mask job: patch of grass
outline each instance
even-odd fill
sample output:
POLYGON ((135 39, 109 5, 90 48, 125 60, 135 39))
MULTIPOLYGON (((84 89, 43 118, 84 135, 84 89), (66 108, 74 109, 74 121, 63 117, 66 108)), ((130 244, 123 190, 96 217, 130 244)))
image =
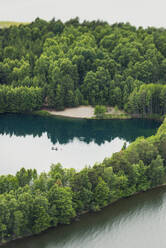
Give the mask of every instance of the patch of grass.
MULTIPOLYGON (((107 119, 109 120, 110 119, 130 119, 133 117, 131 115, 123 113, 124 114, 105 114, 102 119, 101 117, 100 119, 108 120, 107 119)), ((99 118, 93 117, 91 118, 93 119, 97 119, 99 118)))
POLYGON ((105 119, 131 119, 132 118, 131 115, 124 113, 120 114, 107 114, 105 117, 105 119))
POLYGON ((25 25, 29 24, 26 22, 16 22, 4 21, 0 21, 0 28, 7 28, 11 26, 18 26, 22 24, 25 25))
POLYGON ((49 111, 43 110, 36 110, 38 111, 34 111, 30 114, 41 116, 45 116, 48 117, 49 115, 49 117, 53 115, 48 112, 49 111))

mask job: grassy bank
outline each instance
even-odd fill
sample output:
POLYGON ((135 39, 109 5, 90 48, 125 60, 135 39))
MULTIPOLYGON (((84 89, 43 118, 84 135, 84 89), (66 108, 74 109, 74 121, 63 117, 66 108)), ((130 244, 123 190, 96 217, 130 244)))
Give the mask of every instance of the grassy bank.
POLYGON ((41 116, 50 117, 48 116, 52 117, 53 115, 49 112, 46 110, 39 110, 35 111, 29 113, 31 114, 41 116))
POLYGON ((90 119, 95 119, 100 120, 98 119, 102 120, 101 119, 105 120, 116 119, 130 119, 134 118, 130 115, 126 113, 121 113, 123 114, 106 114, 103 116, 102 117, 102 118, 93 117, 90 119))

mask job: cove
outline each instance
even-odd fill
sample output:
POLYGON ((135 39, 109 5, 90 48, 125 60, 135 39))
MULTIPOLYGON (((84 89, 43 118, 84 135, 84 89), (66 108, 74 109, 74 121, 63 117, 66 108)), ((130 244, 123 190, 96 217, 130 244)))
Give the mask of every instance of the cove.
POLYGON ((0 135, 1 161, 0 174, 15 174, 21 167, 30 168, 37 168, 38 173, 49 170, 51 164, 60 162, 65 168, 73 168, 80 170, 86 165, 92 165, 96 162, 101 162, 106 157, 111 157, 112 153, 120 151, 125 141, 128 144, 140 136, 148 137, 154 134, 161 123, 151 120, 143 120, 139 119, 125 120, 90 120, 68 119, 49 117, 43 117, 31 115, 15 114, 4 114, 0 116, 0 135))

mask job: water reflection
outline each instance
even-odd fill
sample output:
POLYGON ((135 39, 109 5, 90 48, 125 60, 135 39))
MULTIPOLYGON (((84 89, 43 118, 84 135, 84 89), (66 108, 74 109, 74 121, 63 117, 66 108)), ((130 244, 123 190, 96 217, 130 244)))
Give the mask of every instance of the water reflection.
POLYGON ((70 141, 77 137, 81 141, 83 141, 88 144, 93 141, 99 145, 103 144, 106 141, 110 141, 118 137, 129 142, 133 141, 139 136, 143 136, 147 137, 155 133, 155 130, 159 127, 160 123, 155 121, 135 119, 131 120, 89 120, 67 119, 58 118, 42 117, 30 115, 5 114, 7 115, 0 115, 0 134, 6 134, 20 136, 33 135, 33 137, 41 137, 43 133, 47 132, 47 137, 51 140, 52 144, 56 144, 58 142, 61 144, 66 144, 70 141))

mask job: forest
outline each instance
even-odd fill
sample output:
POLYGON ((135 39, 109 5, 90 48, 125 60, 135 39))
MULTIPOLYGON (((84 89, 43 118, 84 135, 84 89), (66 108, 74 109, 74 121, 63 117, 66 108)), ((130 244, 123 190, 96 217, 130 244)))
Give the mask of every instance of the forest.
POLYGON ((86 167, 82 170, 78 172, 74 168, 64 169, 61 164, 52 164, 49 172, 38 175, 36 170, 22 168, 15 175, 0 175, 0 242, 3 243, 21 237, 37 234, 51 227, 55 227, 60 224, 68 224, 81 214, 91 211, 98 211, 109 204, 121 198, 128 197, 138 192, 145 191, 152 188, 166 183, 166 118, 163 123, 159 128, 156 135, 148 138, 141 137, 137 139, 127 147, 124 145, 120 152, 115 153, 111 158, 107 158, 101 163, 97 163, 92 167, 86 167))
POLYGON ((123 109, 131 114, 138 114, 142 115, 151 114, 157 114, 162 115, 166 113, 166 105, 165 100, 166 88, 165 84, 166 76, 166 30, 163 28, 157 28, 151 27, 144 29, 141 27, 136 28, 128 23, 116 23, 110 26, 107 22, 99 21, 85 21, 80 23, 78 18, 72 19, 64 23, 59 20, 52 19, 50 22, 37 18, 34 22, 26 25, 13 26, 0 29, 0 97, 1 107, 0 112, 25 112, 39 109, 44 106, 45 107, 61 110, 67 107, 72 107, 82 105, 93 105, 118 106, 118 108, 123 109), (23 98, 26 98, 27 105, 26 106, 21 102, 23 98), (31 101, 33 94, 35 99, 31 101))
MULTIPOLYGON (((67 107, 72 107, 82 105, 93 105, 116 106, 132 114, 138 115, 157 114, 162 115, 166 114, 166 30, 152 27, 146 29, 133 27, 128 23, 116 23, 112 25, 101 21, 85 21, 80 23, 78 18, 72 19, 64 23, 54 19, 48 22, 38 18, 33 23, 0 29, 0 113, 8 112, 13 113, 29 112, 46 107, 61 110, 67 107)), ((97 163, 92 167, 86 167, 78 173, 74 168, 64 169, 61 164, 52 165, 49 172, 38 175, 36 170, 23 168, 14 175, 0 175, 0 244, 21 237, 37 234, 51 227, 55 227, 60 224, 68 224, 81 214, 91 211, 98 211, 109 204, 121 198, 128 197, 138 192, 147 190, 166 183, 166 118, 155 135, 148 138, 140 137, 126 148, 125 146, 110 158, 106 158, 102 163, 97 163)))

